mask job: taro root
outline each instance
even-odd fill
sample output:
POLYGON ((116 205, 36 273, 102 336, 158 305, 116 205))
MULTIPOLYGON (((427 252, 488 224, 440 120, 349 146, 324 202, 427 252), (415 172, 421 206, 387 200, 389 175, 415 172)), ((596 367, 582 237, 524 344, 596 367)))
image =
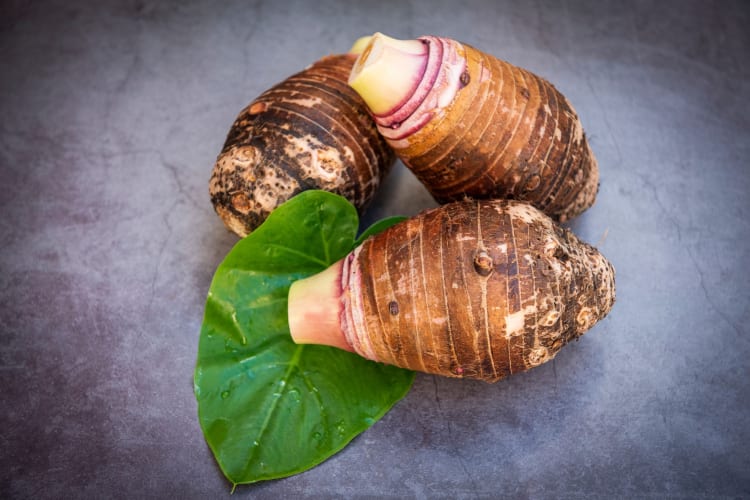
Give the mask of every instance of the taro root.
POLYGON ((293 283, 289 291, 288 312, 291 335, 296 342, 331 345, 357 353, 366 358, 414 370, 452 377, 473 378, 492 382, 550 361, 564 345, 579 337, 609 312, 615 300, 615 270, 601 253, 527 203, 510 200, 466 200, 428 210, 367 239, 349 255, 321 273, 293 283))
POLYGON ((380 131, 406 166, 410 168, 439 203, 469 198, 507 198, 527 201, 559 221, 565 221, 578 215, 594 203, 598 188, 599 177, 597 163, 586 139, 580 120, 569 101, 543 78, 454 40, 433 36, 425 36, 415 40, 398 40, 376 33, 363 49, 351 73, 349 82, 368 104, 380 131))
POLYGON ((346 83, 356 57, 354 53, 325 57, 266 91, 246 107, 235 120, 215 164, 209 184, 210 197, 216 211, 228 228, 242 238, 259 226, 276 207, 296 194, 309 189, 321 189, 338 194, 348 199, 361 213, 372 199, 382 180, 394 163, 396 157, 379 134, 362 99, 346 83))

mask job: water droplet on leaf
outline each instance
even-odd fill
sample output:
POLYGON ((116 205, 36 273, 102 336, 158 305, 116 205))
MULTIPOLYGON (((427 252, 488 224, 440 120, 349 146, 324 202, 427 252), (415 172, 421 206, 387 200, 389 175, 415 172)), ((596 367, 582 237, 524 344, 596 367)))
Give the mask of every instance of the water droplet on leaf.
POLYGON ((287 395, 296 403, 300 403, 301 400, 299 390, 293 388, 287 391, 287 395))
POLYGON ((343 421, 339 421, 334 424, 336 429, 338 433, 342 435, 344 434, 346 429, 343 421))

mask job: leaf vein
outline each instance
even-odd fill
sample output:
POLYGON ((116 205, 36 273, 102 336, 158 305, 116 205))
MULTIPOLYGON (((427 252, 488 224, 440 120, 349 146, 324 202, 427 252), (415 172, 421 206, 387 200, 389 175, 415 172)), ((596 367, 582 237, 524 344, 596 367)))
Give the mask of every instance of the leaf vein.
POLYGON ((299 367, 299 362, 304 346, 298 344, 288 364, 287 370, 279 382, 281 389, 274 397, 270 407, 267 412, 263 422, 258 432, 257 437, 254 441, 259 445, 250 447, 250 452, 245 465, 245 471, 243 475, 246 477, 255 457, 255 451, 259 448, 264 436, 277 409, 280 401, 287 390, 288 382, 293 371, 299 367))

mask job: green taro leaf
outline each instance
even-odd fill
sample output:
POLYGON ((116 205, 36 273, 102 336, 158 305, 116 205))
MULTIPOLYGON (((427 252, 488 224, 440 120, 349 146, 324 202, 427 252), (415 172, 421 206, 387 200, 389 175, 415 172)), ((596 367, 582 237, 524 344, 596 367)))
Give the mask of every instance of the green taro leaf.
MULTIPOLYGON (((289 333, 287 317, 287 294, 291 282, 323 270, 344 256, 354 247, 358 221, 356 210, 343 198, 324 191, 306 191, 277 208, 262 226, 236 244, 217 269, 208 292, 194 378, 200 425, 222 471, 234 485, 288 476, 311 468, 335 453, 386 413, 410 389, 414 376, 412 372, 371 361, 332 347, 294 344, 289 333)), ((402 218, 391 218, 375 224, 363 234, 363 238, 398 222, 402 218)))

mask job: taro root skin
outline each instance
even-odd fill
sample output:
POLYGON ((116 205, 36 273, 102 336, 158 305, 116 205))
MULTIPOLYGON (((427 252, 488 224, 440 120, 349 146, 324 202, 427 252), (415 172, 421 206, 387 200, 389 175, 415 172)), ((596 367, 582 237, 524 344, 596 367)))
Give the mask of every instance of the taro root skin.
POLYGON ((599 178, 598 165, 586 139, 581 123, 571 104, 551 83, 536 75, 455 40, 433 36, 425 36, 418 39, 427 47, 424 68, 414 63, 412 72, 420 79, 419 85, 413 86, 407 71, 390 72, 388 67, 403 66, 400 59, 388 60, 391 52, 380 49, 381 45, 394 45, 390 38, 375 33, 370 43, 376 48, 364 49, 348 81, 367 102, 383 80, 400 79, 404 94, 393 96, 390 113, 372 113, 380 131, 406 166, 410 168, 438 202, 443 203, 468 198, 509 198, 527 201, 559 221, 566 221, 580 214, 594 203, 598 189, 599 178), (360 68, 379 69, 380 77, 373 71, 359 73, 360 68), (378 59, 369 65, 368 58, 378 59))
POLYGON ((394 164, 395 156, 377 130, 362 99, 346 83, 357 55, 351 54, 327 56, 269 89, 242 110, 233 124, 215 164, 209 184, 209 193, 216 212, 231 231, 242 238, 259 226, 276 207, 300 192, 310 189, 321 189, 338 194, 348 199, 361 213, 373 198, 382 180, 394 164))
POLYGON ((296 342, 332 345, 355 352, 369 359, 419 371, 452 377, 473 378, 492 382, 550 361, 565 344, 577 338, 608 314, 615 300, 615 270, 602 254, 529 204, 510 200, 467 200, 428 210, 370 238, 326 272, 292 284, 289 296, 289 319, 291 333, 296 342), (332 324, 326 333, 312 324, 332 324), (312 322, 307 312, 313 307, 317 315, 312 322), (324 302, 332 305, 324 310, 318 306, 324 302))

